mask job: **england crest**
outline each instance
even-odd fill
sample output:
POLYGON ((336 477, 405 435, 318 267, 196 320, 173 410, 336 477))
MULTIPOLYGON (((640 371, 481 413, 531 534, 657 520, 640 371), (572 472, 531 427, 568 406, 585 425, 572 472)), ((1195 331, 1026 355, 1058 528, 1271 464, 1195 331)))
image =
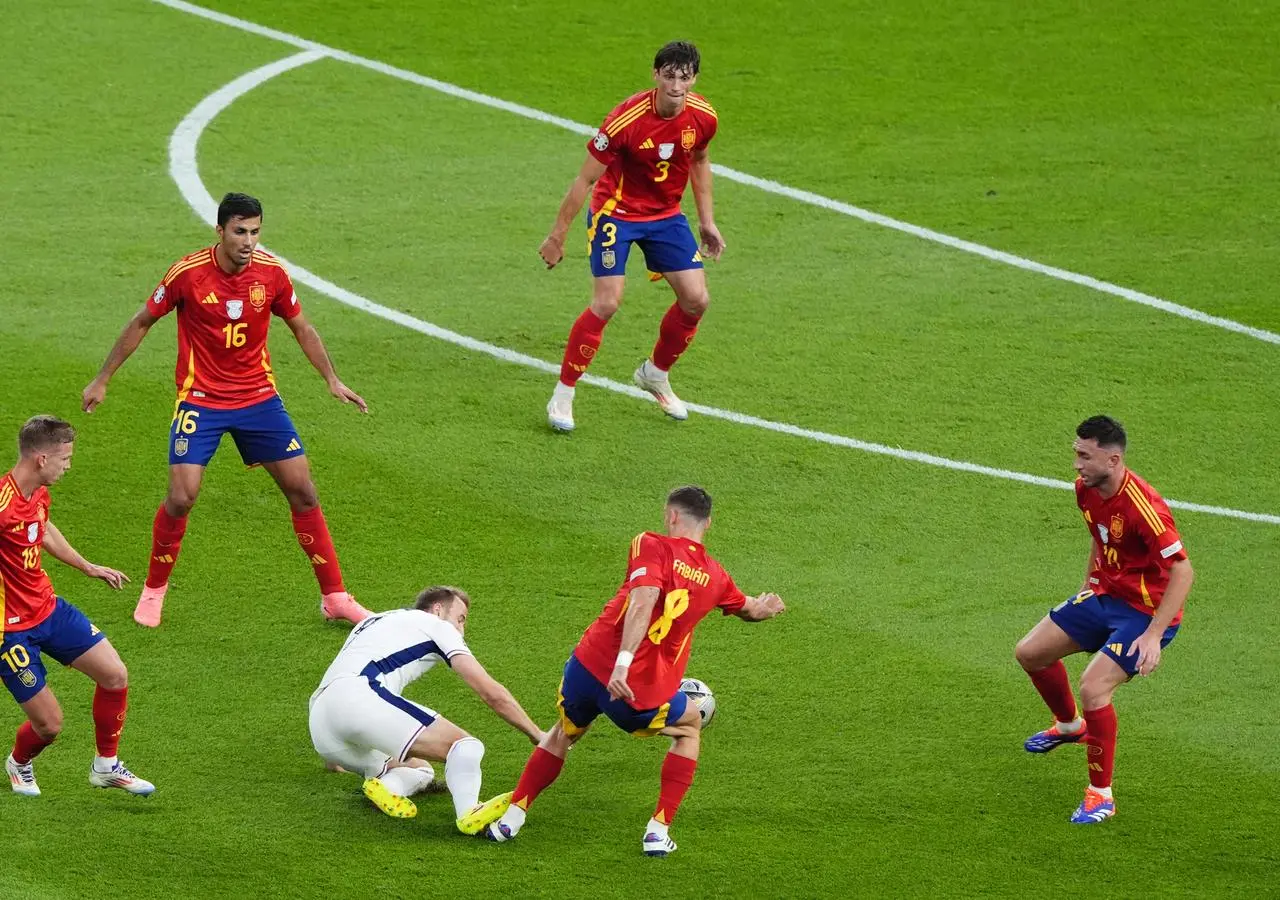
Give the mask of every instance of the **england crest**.
POLYGON ((228 300, 225 304, 226 311, 228 316, 231 320, 239 320, 243 313, 243 308, 244 302, 240 300, 228 300))
POLYGON ((662 143, 658 146, 660 159, 668 160, 672 157, 674 150, 674 142, 669 143, 662 143))

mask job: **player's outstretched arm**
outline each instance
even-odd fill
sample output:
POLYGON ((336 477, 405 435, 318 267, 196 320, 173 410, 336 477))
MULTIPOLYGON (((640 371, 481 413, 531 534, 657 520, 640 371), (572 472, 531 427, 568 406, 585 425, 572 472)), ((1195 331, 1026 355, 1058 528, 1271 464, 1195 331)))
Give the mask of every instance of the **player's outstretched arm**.
POLYGON ((578 174, 570 186, 562 202, 552 229, 539 248, 539 253, 548 269, 552 268, 562 260, 565 239, 573 221, 581 210, 594 184, 605 172, 607 166, 588 154, 578 174))
POLYGON ((748 597, 745 604, 735 615, 744 621, 753 622, 763 621, 774 617, 785 611, 785 605, 778 595, 771 593, 764 593, 755 597, 748 597))
POLYGON ((85 412, 92 413, 95 408, 104 401, 110 379, 119 368, 138 347, 150 329, 159 319, 150 313, 145 305, 128 322, 112 347, 98 374, 82 392, 82 407, 85 412))
POLYGON ((704 147, 693 155, 690 172, 690 178, 699 220, 699 229, 703 255, 718 260, 726 248, 726 244, 715 222, 712 189, 712 172, 708 149, 704 147))
POLYGON ((285 320, 306 356, 319 373, 324 377, 332 395, 346 403, 354 403, 362 413, 368 413, 368 406, 365 400, 345 385, 338 377, 330 357, 317 331, 301 311, 285 320))
POLYGON ((487 673, 483 666, 472 655, 458 654, 451 661, 451 666, 464 681, 491 709, 505 721, 526 735, 536 746, 547 736, 532 720, 507 688, 487 673))
POLYGON ((660 592, 657 587, 643 586, 631 589, 628 598, 619 652, 607 688, 613 699, 634 700, 634 694, 627 682, 630 666, 639 647, 649 629, 653 611, 658 601, 660 592))
POLYGON ((81 571, 88 576, 102 580, 118 591, 130 579, 122 572, 88 562, 79 552, 75 550, 52 522, 47 520, 42 547, 62 563, 81 571))

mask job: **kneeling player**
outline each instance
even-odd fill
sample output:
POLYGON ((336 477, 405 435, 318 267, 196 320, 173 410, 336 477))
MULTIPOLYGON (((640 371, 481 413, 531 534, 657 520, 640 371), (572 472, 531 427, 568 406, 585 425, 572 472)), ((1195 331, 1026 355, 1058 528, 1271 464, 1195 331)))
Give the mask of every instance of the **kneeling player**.
POLYGON ((566 665, 560 691, 560 718, 526 763, 508 810, 485 831, 490 840, 505 841, 515 838, 535 797, 558 778, 568 751, 601 712, 626 732, 639 736, 662 734, 674 739, 662 767, 659 800, 642 839, 642 850, 648 856, 665 856, 677 849, 667 830, 693 778, 700 749, 701 716, 679 688, 690 655, 693 632, 699 621, 716 608, 747 621, 763 621, 785 611, 783 602, 775 593, 746 598, 720 564, 708 554, 701 540, 710 523, 711 497, 699 487, 685 486, 670 493, 664 513, 666 535, 644 532, 632 541, 626 580, 582 637, 566 665))
POLYGON ((43 549, 60 561, 119 590, 128 577, 116 570, 87 562, 68 542, 49 519, 49 489, 70 467, 75 431, 69 423, 51 416, 36 416, 25 423, 19 434, 20 459, 13 469, 0 479, 0 603, 4 617, 0 625, 0 676, 29 719, 20 726, 6 767, 14 793, 34 797, 41 793, 34 776, 33 759, 58 736, 62 727, 62 710, 47 683, 42 653, 87 675, 97 683, 92 709, 98 751, 88 777, 91 785, 102 788, 119 788, 136 795, 150 795, 155 786, 133 775, 116 757, 127 706, 128 672, 114 647, 80 610, 55 594, 41 561, 43 549))
POLYGON ((416 815, 416 807, 408 797, 428 787, 434 774, 429 761, 444 761, 445 782, 454 802, 458 829, 474 835, 504 812, 511 799, 509 793, 480 805, 482 743, 436 712, 402 697, 404 689, 440 661, 453 668, 487 705, 536 744, 545 737, 508 690, 486 673, 462 639, 471 599, 459 588, 443 586, 424 589, 412 608, 371 615, 353 630, 310 701, 310 731, 315 749, 332 766, 363 775, 365 796, 390 816, 405 818, 416 815))

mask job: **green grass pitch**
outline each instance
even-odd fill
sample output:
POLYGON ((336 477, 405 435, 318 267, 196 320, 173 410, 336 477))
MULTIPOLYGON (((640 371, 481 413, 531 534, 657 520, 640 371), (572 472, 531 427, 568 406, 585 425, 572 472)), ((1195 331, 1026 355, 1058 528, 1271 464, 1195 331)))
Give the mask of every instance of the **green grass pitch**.
MULTIPOLYGON (((664 747, 600 728, 573 752, 562 779, 539 800, 519 841, 501 848, 457 836, 447 797, 427 797, 411 822, 389 820, 364 802, 355 779, 325 774, 307 739, 306 701, 346 631, 320 621, 317 592, 275 487, 225 446, 205 477, 159 631, 143 632, 130 618, 165 477, 165 434, 172 408, 173 322, 159 323, 91 417, 78 401, 114 337, 174 259, 212 240, 168 175, 170 133, 204 96, 298 48, 144 0, 4 4, 4 90, 0 92, 0 435, 42 410, 68 416, 80 430, 73 471, 53 491, 55 521, 84 555, 134 576, 123 596, 51 563, 54 585, 109 634, 129 665, 133 687, 121 758, 159 788, 150 802, 89 789, 91 685, 74 672, 52 672, 67 730, 39 760, 40 800, 0 796, 6 897, 67 897, 727 896, 1021 896, 1041 891, 1164 897, 1280 896, 1280 662, 1274 606, 1280 526, 1213 514, 1176 511, 1197 575, 1183 630, 1157 676, 1119 691, 1118 817, 1093 830, 1066 824, 1085 783, 1077 748, 1034 759, 1020 745, 1048 716, 1011 654, 1015 640, 1078 582, 1087 539, 1068 492, 865 453, 696 414, 679 426, 633 398, 584 386, 572 437, 550 435, 542 414, 553 377, 425 336, 299 288, 345 380, 371 402, 368 418, 335 404, 281 326, 272 343, 281 390, 304 438, 350 588, 374 609, 403 605, 424 583, 456 582, 476 598, 468 637, 478 656, 544 724, 552 721, 559 665, 620 578, 633 534, 659 525, 661 496, 675 483, 701 482, 717 499, 709 545, 747 591, 777 590, 791 607, 776 623, 706 622, 689 671, 715 688, 720 710, 674 833, 681 852, 662 862, 638 854, 664 747)), ((994 0, 636 5, 209 0, 219 12, 589 125, 646 82, 653 50, 675 36, 700 43, 703 92, 721 113, 712 159, 735 169, 1266 330, 1280 333, 1275 244, 1277 18, 1261 4, 1198 1, 1013 5, 994 0)), ((805 428, 1046 477, 1069 480, 1071 428, 1094 411, 1114 413, 1131 431, 1130 464, 1173 500, 1280 514, 1274 436, 1280 432, 1280 347, 720 178, 716 214, 730 250, 709 272, 712 310, 672 381, 687 400, 805 428)), ((564 266, 546 273, 535 253, 584 150, 578 135, 329 58, 269 80, 218 115, 199 142, 200 175, 212 194, 241 189, 264 198, 266 246, 338 285, 426 322, 554 363, 590 284, 576 235, 564 266)), ((513 786, 529 746, 441 670, 410 690, 487 742, 485 795, 513 786)), ((623 382, 651 346, 670 292, 636 277, 591 372, 623 382)), ((7 699, 0 736, 21 721, 7 699)))

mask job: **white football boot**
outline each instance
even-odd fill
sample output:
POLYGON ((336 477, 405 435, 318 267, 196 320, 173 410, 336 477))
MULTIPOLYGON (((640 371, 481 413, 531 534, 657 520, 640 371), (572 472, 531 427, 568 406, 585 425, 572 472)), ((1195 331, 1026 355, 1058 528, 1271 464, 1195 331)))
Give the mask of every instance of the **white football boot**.
POLYGON ((33 765, 29 763, 24 765, 17 763, 11 753, 6 759, 6 769, 10 778, 12 790, 16 793, 26 796, 39 796, 41 792, 34 776, 33 765))
POLYGON ((150 796, 155 790, 155 786, 151 783, 137 777, 118 761, 109 771, 101 772, 91 765, 89 777, 89 782, 92 786, 102 788, 118 788, 136 796, 150 796))
POLYGON ((636 384, 653 395, 666 415, 678 421, 685 421, 688 417, 688 410, 686 405, 673 391, 670 385, 668 373, 657 368, 647 358, 635 372, 633 377, 636 384))
POLYGON ((575 427, 572 407, 575 389, 564 385, 558 381, 547 407, 548 423, 553 430, 562 433, 572 432, 575 427))

